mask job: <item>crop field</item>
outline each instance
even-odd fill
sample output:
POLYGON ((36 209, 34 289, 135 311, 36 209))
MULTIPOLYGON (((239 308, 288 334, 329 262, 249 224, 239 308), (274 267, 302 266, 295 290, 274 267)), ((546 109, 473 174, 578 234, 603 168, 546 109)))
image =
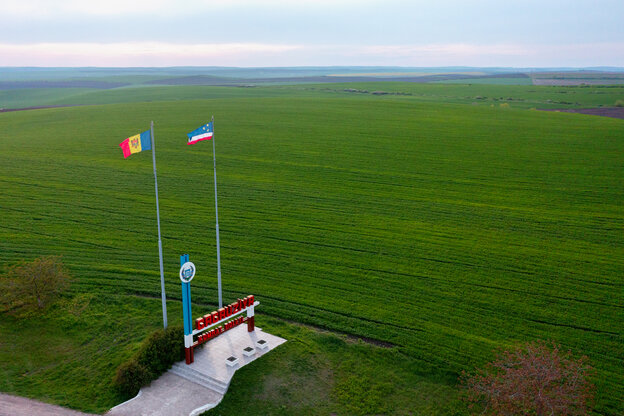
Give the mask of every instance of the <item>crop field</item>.
MULTIPOLYGON (((215 116, 224 302, 253 293, 261 303, 259 313, 393 345, 414 372, 452 387, 458 374, 490 360, 494 349, 529 340, 552 340, 588 357, 597 370, 597 414, 612 415, 624 413, 624 295, 624 125, 622 120, 571 114, 523 110, 558 100, 589 106, 614 102, 624 87, 603 88, 418 84, 343 84, 241 89, 177 87, 140 88, 154 101, 0 113, 0 267, 42 255, 61 254, 76 276, 74 293, 147 299, 160 296, 151 152, 142 152, 124 160, 117 143, 146 129, 154 119, 167 295, 172 301, 180 299, 179 255, 187 252, 199 271, 193 283, 194 315, 210 310, 216 302, 216 259, 211 142, 186 147, 186 133, 215 116), (412 96, 345 92, 345 88, 408 93, 412 96), (501 108, 492 97, 512 97, 511 108, 501 108), (484 105, 465 105, 477 96, 488 97, 484 105)), ((85 93, 83 104, 133 100, 128 89, 85 93)), ((77 95, 56 102, 72 104, 77 95)))
POLYGON ((113 104, 131 102, 175 101, 201 99, 285 97, 300 98, 326 98, 335 97, 388 99, 433 104, 444 103, 467 104, 482 106, 507 106, 519 109, 564 109, 594 107, 613 107, 618 100, 624 100, 624 85, 542 86, 511 85, 529 80, 529 78, 476 78, 472 80, 458 80, 456 84, 449 81, 442 83, 384 82, 348 82, 325 84, 314 84, 238 86, 149 86, 143 85, 109 89, 75 88, 37 88, 0 90, 0 108, 22 108, 32 106, 113 104))
POLYGON ((532 78, 528 77, 486 77, 481 78, 461 79, 451 80, 435 81, 439 83, 462 84, 479 84, 502 85, 533 85, 532 78))
MULTIPOLYGON (((535 86, 513 85, 471 84, 472 80, 463 80, 462 84, 443 83, 432 83, 426 84, 395 82, 327 84, 306 86, 307 90, 330 92, 355 95, 373 95, 377 93, 387 93, 378 97, 430 103, 449 103, 468 104, 482 106, 498 106, 505 104, 512 108, 529 109, 551 109, 607 106, 614 106, 616 102, 624 98, 624 85, 594 86, 535 86)), ((514 78, 521 81, 527 78, 514 78)), ((291 88, 304 88, 302 85, 291 88)))
POLYGON ((586 85, 620 85, 624 84, 624 74, 617 72, 591 72, 580 71, 578 72, 562 72, 535 73, 531 75, 533 84, 536 85, 561 86, 586 85))

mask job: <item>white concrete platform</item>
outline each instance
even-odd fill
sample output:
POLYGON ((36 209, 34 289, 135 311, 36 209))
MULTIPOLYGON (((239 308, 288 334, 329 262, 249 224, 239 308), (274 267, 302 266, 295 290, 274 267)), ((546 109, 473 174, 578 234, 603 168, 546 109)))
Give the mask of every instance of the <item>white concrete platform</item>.
POLYGON ((106 415, 113 416, 175 416, 197 415, 217 405, 226 393, 232 378, 236 370, 257 359, 274 348, 284 343, 285 339, 266 333, 257 327, 252 333, 247 332, 247 325, 242 324, 224 333, 195 349, 193 365, 186 365, 183 361, 176 363, 169 371, 146 387, 142 388, 136 397, 111 409, 106 415), (256 350, 255 355, 244 356, 244 347, 254 347, 259 339, 264 339, 268 344, 268 348, 256 350), (226 365, 226 359, 231 356, 238 358, 239 363, 232 367, 226 365))

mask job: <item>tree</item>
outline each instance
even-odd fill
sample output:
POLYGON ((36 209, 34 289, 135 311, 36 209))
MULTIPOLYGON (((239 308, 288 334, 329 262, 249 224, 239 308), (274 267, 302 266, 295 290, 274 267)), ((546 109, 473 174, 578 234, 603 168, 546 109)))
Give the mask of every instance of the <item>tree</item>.
POLYGON ((7 274, 0 282, 0 300, 6 309, 15 314, 20 314, 44 308, 53 302, 70 284, 71 276, 63 264, 60 256, 39 257, 30 263, 23 263, 10 267, 7 274))
POLYGON ((574 360, 570 351, 562 352, 561 347, 553 343, 551 349, 544 341, 524 344, 511 350, 500 352, 495 360, 489 363, 482 369, 471 375, 464 373, 461 381, 466 388, 466 398, 472 409, 479 408, 485 415, 571 415, 587 415, 589 403, 593 397, 594 388, 589 379, 593 369, 587 364, 587 356, 574 360))

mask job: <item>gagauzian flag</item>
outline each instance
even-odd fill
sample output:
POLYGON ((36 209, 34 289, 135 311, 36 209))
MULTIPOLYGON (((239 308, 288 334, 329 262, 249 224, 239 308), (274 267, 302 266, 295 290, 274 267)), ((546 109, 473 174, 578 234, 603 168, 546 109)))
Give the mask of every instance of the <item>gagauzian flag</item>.
POLYGON ((190 145, 194 144, 199 141, 205 140, 209 140, 213 138, 213 124, 214 123, 210 122, 204 125, 203 125, 191 132, 187 134, 188 138, 187 144, 190 145))

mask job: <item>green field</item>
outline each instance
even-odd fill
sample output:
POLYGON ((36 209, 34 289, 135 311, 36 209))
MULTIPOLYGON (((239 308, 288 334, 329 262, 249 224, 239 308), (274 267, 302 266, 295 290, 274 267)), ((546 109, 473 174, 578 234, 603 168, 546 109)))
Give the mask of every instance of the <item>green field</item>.
POLYGON ((502 85, 532 85, 532 79, 529 77, 522 78, 516 77, 505 78, 503 77, 483 77, 485 78, 464 79, 437 81, 435 83, 458 84, 479 84, 502 85))
MULTIPOLYGON (((76 88, 37 88, 0 90, 0 108, 19 108, 44 105, 82 105, 191 100, 198 99, 236 98, 291 97, 295 98, 310 97, 326 98, 340 96, 351 98, 369 98, 400 100, 418 103, 449 103, 485 106, 499 106, 503 104, 520 109, 555 109, 601 107, 611 107, 619 100, 624 100, 624 85, 596 86, 535 86, 494 84, 510 80, 503 78, 484 79, 487 84, 479 84, 480 79, 438 83, 380 82, 353 82, 322 84, 303 84, 272 86, 260 85, 253 87, 215 86, 155 86, 139 85, 110 89, 76 88)), ((515 84, 528 78, 513 78, 515 84)))
MULTIPOLYGON (((588 357, 597 370, 597 414, 616 415, 624 412, 623 274, 624 270, 624 124, 622 120, 515 109, 551 105, 554 97, 587 106, 608 103, 623 92, 622 88, 601 88, 419 84, 349 84, 240 89, 220 87, 161 87, 151 102, 85 106, 0 114, 0 267, 45 254, 61 254, 76 276, 73 294, 138 300, 160 296, 151 153, 145 152, 124 160, 117 143, 155 123, 159 189, 168 298, 180 299, 179 254, 189 253, 199 272, 193 283, 194 314, 210 310, 216 301, 216 259, 211 148, 206 142, 186 147, 185 134, 215 115, 222 264, 225 301, 251 293, 263 304, 257 312, 338 332, 388 342, 410 371, 440 387, 423 391, 419 382, 401 389, 440 404, 460 372, 490 360, 494 348, 534 339, 549 339, 588 357), (404 92, 411 96, 345 92, 344 88, 404 92), (512 97, 511 108, 500 108, 492 97, 512 97), (480 105, 468 105, 476 96, 489 97, 480 105)), ((30 374, 6 370, 2 389, 29 396, 30 374)), ((118 89, 89 93, 81 104, 140 100, 118 89)), ((147 328, 118 342, 116 363, 128 356, 147 328)), ((71 406, 100 411, 116 403, 114 395, 106 394, 96 407, 74 402, 71 406)), ((0 329, 3 350, 7 333, 15 333, 20 323, 3 318, 0 329)), ((151 328, 159 326, 158 302, 150 304, 151 328)), ((403 408, 380 410, 408 414, 409 402, 403 408)), ((123 310, 113 306, 111 315, 123 317, 123 310)), ((149 95, 156 89, 125 90, 149 95)), ((117 340, 114 325, 106 337, 117 340)), ((438 415, 456 412, 438 407, 438 415)), ((106 309, 100 306, 99 315, 106 320, 106 309)), ((99 369, 112 377, 114 369, 99 369)), ((60 375, 55 386, 64 386, 60 375)), ((350 414, 345 406, 338 414, 350 414)))
MULTIPOLYGON (((383 95, 376 97, 382 99, 401 99, 409 101, 429 103, 451 103, 492 106, 507 104, 512 108, 527 109, 583 108, 600 106, 611 107, 624 96, 624 85, 596 86, 572 86, 566 87, 511 85, 471 84, 471 80, 465 80, 462 84, 436 83, 423 84, 415 83, 388 82, 370 83, 351 83, 310 86, 308 88, 320 91, 354 95, 368 95, 375 91, 389 92, 397 95, 383 95), (366 90, 369 94, 347 93, 345 89, 366 90)), ((292 88, 304 88, 300 86, 292 88)))

